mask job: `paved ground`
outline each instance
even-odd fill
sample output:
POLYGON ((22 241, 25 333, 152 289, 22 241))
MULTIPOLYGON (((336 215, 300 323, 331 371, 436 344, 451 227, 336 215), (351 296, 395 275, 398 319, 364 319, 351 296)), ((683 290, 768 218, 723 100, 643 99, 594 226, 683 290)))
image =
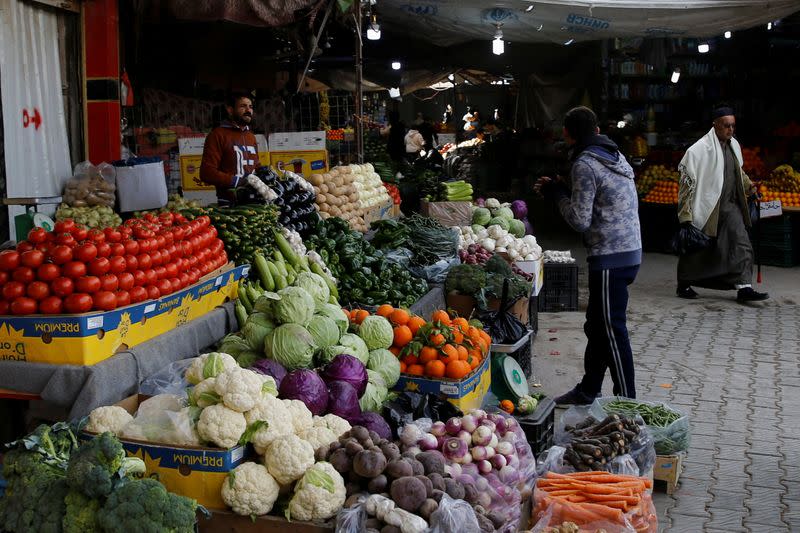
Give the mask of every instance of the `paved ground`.
MULTIPOLYGON (((734 302, 734 293, 699 290, 702 299, 691 302, 674 297, 675 257, 658 254, 647 254, 638 279, 632 288, 629 310, 629 325, 636 362, 638 396, 643 399, 663 400, 684 410, 691 416, 692 442, 679 488, 672 497, 657 489, 655 499, 659 517, 659 531, 681 533, 706 531, 713 533, 747 531, 756 533, 800 531, 800 328, 800 268, 788 269, 764 267, 764 283, 760 288, 775 296, 766 303, 743 306, 734 302)), ((582 374, 582 357, 585 341, 582 330, 583 316, 581 312, 539 314, 540 331, 534 345, 534 380, 547 395, 557 395, 571 388, 582 374)), ((570 248, 580 256, 578 243, 560 240, 545 248, 570 248)), ((582 279, 581 304, 585 310, 585 266, 582 279)), ((603 393, 610 394, 611 378, 607 378, 603 393)))

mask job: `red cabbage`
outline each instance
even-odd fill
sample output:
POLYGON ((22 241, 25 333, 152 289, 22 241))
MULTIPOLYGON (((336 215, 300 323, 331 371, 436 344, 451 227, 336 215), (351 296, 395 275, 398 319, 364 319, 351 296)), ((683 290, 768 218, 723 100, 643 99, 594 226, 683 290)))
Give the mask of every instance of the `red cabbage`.
POLYGON ((361 426, 377 433, 383 439, 391 440, 392 438, 391 428, 387 422, 379 413, 369 411, 363 413, 351 423, 355 426, 361 426))
POLYGON ((279 391, 279 397, 285 399, 296 399, 304 402, 313 415, 320 415, 324 414, 328 403, 328 390, 326 384, 318 374, 312 370, 302 369, 298 369, 289 373, 283 378, 279 391))
POLYGON ((334 381, 344 381, 350 383, 354 388, 359 399, 366 389, 368 378, 366 368, 362 362, 357 358, 351 355, 345 354, 340 354, 333 358, 324 368, 320 373, 323 380, 329 384, 334 381))
POLYGON ((277 388, 280 388, 281 383, 287 373, 286 369, 279 363, 271 359, 260 359, 254 362, 250 369, 261 374, 271 376, 275 380, 277 388))
POLYGON ((484 207, 485 205, 485 199, 481 197, 477 199, 475 203, 478 207, 484 207))
POLYGON ((358 418, 361 414, 361 410, 358 399, 358 395, 355 389, 349 382, 343 381, 330 381, 328 384, 328 401, 327 412, 338 416, 350 422, 358 418))
POLYGON ((513 213, 515 218, 522 220, 527 216, 528 210, 526 203, 522 200, 516 200, 512 202, 510 207, 513 213))

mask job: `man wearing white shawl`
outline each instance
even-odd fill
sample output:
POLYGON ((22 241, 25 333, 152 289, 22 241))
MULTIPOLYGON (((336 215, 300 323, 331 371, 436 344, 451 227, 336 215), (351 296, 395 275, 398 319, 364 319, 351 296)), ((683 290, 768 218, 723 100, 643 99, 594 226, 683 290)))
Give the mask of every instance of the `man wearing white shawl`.
POLYGON ((755 192, 755 187, 742 169, 743 160, 740 145, 733 136, 736 122, 733 109, 723 105, 712 112, 713 126, 709 132, 688 149, 679 166, 680 175, 678 209, 680 224, 693 226, 712 238, 710 247, 680 256, 677 275, 678 281, 677 295, 682 298, 693 299, 698 297, 692 286, 721 290, 737 290, 737 302, 766 300, 768 294, 756 292, 751 285, 753 270, 753 251, 747 229, 751 224, 746 198, 755 192))

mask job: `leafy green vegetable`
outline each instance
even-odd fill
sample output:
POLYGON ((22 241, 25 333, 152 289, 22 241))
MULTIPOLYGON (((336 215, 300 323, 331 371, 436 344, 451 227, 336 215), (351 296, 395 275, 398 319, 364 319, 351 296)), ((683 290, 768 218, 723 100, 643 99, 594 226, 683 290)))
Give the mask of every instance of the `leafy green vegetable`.
POLYGON ((276 328, 276 325, 265 313, 255 312, 248 316, 245 326, 242 329, 242 334, 247 342, 250 350, 256 350, 260 351, 263 349, 265 337, 276 328))
POLYGON ((357 358, 365 365, 368 363, 369 354, 369 350, 364 340, 357 335, 351 333, 347 333, 340 338, 339 343, 348 351, 344 352, 357 358))
POLYGON ((311 366, 316 348, 313 336, 303 327, 298 324, 289 323, 279 326, 265 338, 265 353, 267 357, 276 361, 288 369, 307 368, 311 366))
POLYGON ((319 315, 326 316, 334 321, 339 329, 341 335, 347 332, 349 325, 349 319, 341 307, 337 305, 329 303, 326 303, 317 305, 316 312, 319 315))
POLYGON ((368 381, 366 389, 359 402, 362 411, 372 411, 379 412, 388 395, 388 389, 385 381, 381 374, 375 371, 367 369, 368 381))
POLYGON ((318 349, 323 349, 338 343, 340 336, 340 330, 336 323, 329 317, 322 315, 315 315, 309 324, 307 329, 312 336, 318 349))
POLYGON ((314 273, 304 271, 299 273, 295 281, 295 285, 304 289, 311 295, 315 302, 315 305, 323 304, 328 302, 331 294, 328 285, 322 277, 314 273))
POLYGON ((486 273, 479 265, 465 264, 460 264, 451 268, 446 278, 445 287, 448 293, 454 291, 464 295, 474 295, 481 291, 486 285, 486 273))
POLYGON ((364 341, 368 350, 373 350, 381 348, 387 349, 393 344, 393 331, 391 323, 385 317, 374 315, 370 315, 363 320, 358 329, 358 334, 364 341))
POLYGON ((282 289, 278 292, 280 300, 275 301, 272 306, 272 311, 273 317, 279 324, 298 324, 305 327, 310 321, 314 314, 316 305, 313 297, 303 288, 293 286, 282 289))
POLYGON ((370 351, 369 358, 367 365, 367 369, 379 373, 384 380, 387 387, 391 387, 395 385, 399 379, 400 375, 400 363, 397 357, 387 349, 378 349, 370 351))
POLYGON ((478 207, 473 211, 472 222, 473 225, 478 225, 482 227, 486 226, 492 218, 490 211, 487 209, 482 207, 478 207))
POLYGON ((170 493, 156 480, 148 478, 129 482, 112 493, 105 503, 99 515, 100 526, 104 532, 125 531, 159 531, 175 533, 193 533, 196 520, 197 503, 192 499, 170 493))
POLYGON ((498 217, 496 216, 489 221, 487 226, 497 225, 506 231, 509 230, 509 220, 503 217, 498 217))

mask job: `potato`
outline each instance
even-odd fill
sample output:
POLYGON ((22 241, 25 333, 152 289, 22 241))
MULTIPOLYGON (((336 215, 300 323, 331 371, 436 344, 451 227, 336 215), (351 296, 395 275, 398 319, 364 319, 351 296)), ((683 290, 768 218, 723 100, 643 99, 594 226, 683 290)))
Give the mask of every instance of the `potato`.
POLYGON ((319 188, 321 193, 323 194, 327 194, 330 190, 330 188, 327 184, 323 183, 324 184, 321 184, 319 188))

